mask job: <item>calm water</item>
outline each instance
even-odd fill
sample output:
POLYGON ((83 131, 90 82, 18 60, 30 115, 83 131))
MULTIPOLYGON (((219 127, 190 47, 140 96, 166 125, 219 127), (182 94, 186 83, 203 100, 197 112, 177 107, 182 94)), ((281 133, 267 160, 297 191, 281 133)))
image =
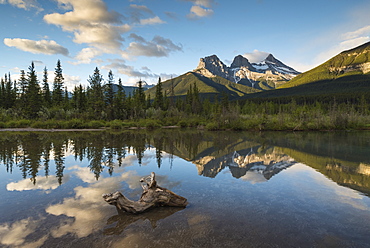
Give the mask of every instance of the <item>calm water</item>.
POLYGON ((234 132, 213 132, 166 130, 153 132, 138 131, 119 133, 89 132, 36 132, 0 132, 0 247, 210 247, 370 247, 370 132, 260 133, 234 132), (119 190, 130 199, 137 200, 141 193, 139 179, 153 171, 157 174, 157 183, 188 199, 190 204, 185 208, 159 208, 140 215, 133 215, 117 212, 114 206, 109 205, 101 198, 102 194, 119 190))

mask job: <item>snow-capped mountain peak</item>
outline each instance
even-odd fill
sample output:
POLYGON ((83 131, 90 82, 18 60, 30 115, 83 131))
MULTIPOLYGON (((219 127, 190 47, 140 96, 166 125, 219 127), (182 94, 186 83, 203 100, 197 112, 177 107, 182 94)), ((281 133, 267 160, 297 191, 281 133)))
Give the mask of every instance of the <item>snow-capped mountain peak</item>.
POLYGON ((301 73, 286 65, 277 59, 270 53, 264 60, 258 63, 250 63, 248 59, 241 55, 235 57, 230 67, 226 66, 216 55, 209 56, 204 58, 201 58, 198 67, 193 71, 207 77, 211 77, 220 76, 233 82, 243 84, 254 88, 265 89, 270 89, 275 88, 282 82, 286 82, 301 73))

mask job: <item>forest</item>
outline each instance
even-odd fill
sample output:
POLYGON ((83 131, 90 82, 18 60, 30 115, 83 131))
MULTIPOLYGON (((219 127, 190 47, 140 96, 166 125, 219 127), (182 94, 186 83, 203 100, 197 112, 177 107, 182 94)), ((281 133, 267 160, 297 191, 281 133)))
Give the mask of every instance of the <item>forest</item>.
POLYGON ((19 80, 12 80, 10 73, 1 78, 0 93, 0 128, 61 128, 65 129, 94 128, 102 128, 121 129, 133 127, 153 129, 165 126, 193 127, 211 130, 221 130, 225 129, 238 130, 321 130, 370 129, 370 114, 368 94, 352 96, 348 98, 342 97, 338 99, 326 96, 312 98, 297 97, 266 99, 259 98, 235 101, 231 101, 226 93, 216 97, 208 98, 199 93, 196 83, 190 83, 186 96, 175 96, 172 89, 163 91, 161 77, 158 80, 153 97, 145 91, 140 80, 137 89, 131 94, 126 94, 120 78, 117 85, 111 70, 105 80, 97 66, 88 78, 88 86, 78 85, 70 93, 65 85, 61 63, 58 59, 55 69, 53 82, 49 82, 47 67, 44 68, 42 80, 38 79, 33 61, 26 71, 21 69, 19 80))

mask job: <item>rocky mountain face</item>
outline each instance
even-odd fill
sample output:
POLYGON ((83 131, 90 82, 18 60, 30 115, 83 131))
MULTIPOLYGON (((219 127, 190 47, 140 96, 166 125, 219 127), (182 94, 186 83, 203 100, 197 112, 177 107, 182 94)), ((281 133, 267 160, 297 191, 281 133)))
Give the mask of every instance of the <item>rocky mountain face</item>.
POLYGON ((250 63, 247 58, 246 58, 241 55, 236 56, 230 66, 226 66, 216 55, 209 56, 204 58, 201 58, 198 67, 193 71, 195 72, 209 78, 219 76, 237 84, 241 84, 262 90, 273 89, 290 80, 301 73, 284 64, 273 56, 271 53, 264 60, 258 63, 250 63))

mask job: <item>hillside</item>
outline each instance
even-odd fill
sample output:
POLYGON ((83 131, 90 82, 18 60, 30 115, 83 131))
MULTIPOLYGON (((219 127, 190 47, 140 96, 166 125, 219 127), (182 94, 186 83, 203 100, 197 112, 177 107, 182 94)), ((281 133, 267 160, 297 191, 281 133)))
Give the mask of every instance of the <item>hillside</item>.
MULTIPOLYGON (((210 97, 219 96, 223 92, 228 94, 230 99, 235 99, 244 95, 261 91, 244 85, 234 83, 228 80, 221 77, 217 76, 210 78, 201 75, 194 72, 188 72, 178 77, 162 82, 162 87, 164 92, 166 92, 168 96, 172 96, 172 88, 173 90, 173 95, 179 97, 186 96, 188 89, 189 91, 190 86, 196 84, 197 87, 202 98, 204 96, 210 97)), ((155 87, 154 87, 144 92, 149 95, 153 98, 155 94, 155 87)))
POLYGON ((347 80, 351 80, 351 76, 358 75, 369 74, 370 70, 370 42, 369 42, 357 47, 350 50, 344 51, 326 62, 311 70, 301 74, 291 80, 287 83, 278 88, 288 88, 310 83, 321 81, 333 80, 338 79, 342 77, 347 77, 347 80))
POLYGON ((363 95, 370 99, 370 42, 349 50, 345 51, 330 59, 324 63, 309 71, 302 73, 283 85, 274 90, 266 91, 252 94, 242 97, 244 99, 257 99, 276 98, 283 99, 281 98, 291 99, 291 97, 302 97, 315 100, 318 96, 322 100, 335 98, 342 101, 359 98, 363 95))

